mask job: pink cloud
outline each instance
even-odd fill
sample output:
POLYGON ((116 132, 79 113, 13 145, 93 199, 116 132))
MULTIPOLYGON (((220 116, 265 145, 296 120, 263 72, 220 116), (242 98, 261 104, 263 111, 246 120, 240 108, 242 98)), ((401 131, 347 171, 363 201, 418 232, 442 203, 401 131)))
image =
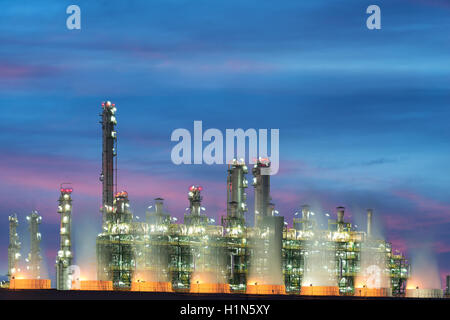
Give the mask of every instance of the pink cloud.
MULTIPOLYGON (((0 179, 3 183, 2 191, 11 201, 11 205, 24 202, 20 199, 26 199, 26 203, 30 206, 30 210, 36 208, 39 203, 39 209, 54 213, 60 182, 71 182, 74 190, 75 209, 77 197, 86 197, 97 200, 99 206, 101 202, 101 182, 97 179, 100 165, 88 160, 81 160, 67 159, 63 157, 56 157, 34 156, 30 157, 10 155, 0 158, 0 179)), ((201 184, 204 188, 204 206, 209 210, 207 214, 218 217, 225 212, 226 204, 226 194, 224 182, 201 181, 181 176, 175 178, 156 173, 147 174, 130 170, 122 169, 119 173, 119 190, 124 190, 129 193, 132 206, 137 200, 141 203, 151 203, 155 197, 163 197, 170 208, 174 208, 174 214, 180 217, 185 213, 184 208, 188 207, 187 193, 188 187, 194 184, 201 184)), ((57 221, 57 215, 52 215, 52 220, 57 221)), ((98 207, 90 209, 97 212, 98 207)))
POLYGON ((54 73, 55 71, 54 67, 44 66, 21 65, 5 64, 0 64, 0 79, 17 79, 31 77, 38 75, 40 76, 54 73))
MULTIPOLYGON (((410 200, 410 201, 421 209, 425 210, 434 211, 445 212, 450 213, 450 205, 446 204, 440 203, 432 199, 427 198, 419 194, 410 191, 404 190, 398 190, 393 194, 399 197, 410 200)), ((448 215, 450 219, 450 214, 448 214, 448 215)))

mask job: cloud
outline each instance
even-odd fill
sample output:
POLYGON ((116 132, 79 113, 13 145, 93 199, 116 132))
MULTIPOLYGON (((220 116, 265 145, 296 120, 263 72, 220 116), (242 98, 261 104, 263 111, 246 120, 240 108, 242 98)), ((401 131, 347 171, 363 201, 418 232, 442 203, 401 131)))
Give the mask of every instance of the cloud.
POLYGON ((55 68, 50 66, 36 65, 28 65, 8 64, 0 64, 0 81, 9 80, 26 79, 47 77, 54 76, 59 71, 55 68))

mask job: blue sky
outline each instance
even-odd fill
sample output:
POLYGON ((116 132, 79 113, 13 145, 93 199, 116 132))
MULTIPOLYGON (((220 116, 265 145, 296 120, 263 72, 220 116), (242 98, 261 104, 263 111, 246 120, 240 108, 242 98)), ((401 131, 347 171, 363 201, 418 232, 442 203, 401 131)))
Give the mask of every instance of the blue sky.
MULTIPOLYGON (((225 185, 226 171, 224 166, 175 166, 170 162, 171 132, 177 128, 193 129, 193 120, 202 120, 204 128, 280 128, 280 173, 272 178, 272 197, 280 212, 290 222, 300 204, 309 203, 319 212, 334 212, 334 207, 344 204, 349 210, 346 216, 363 227, 365 221, 365 208, 373 207, 382 234, 406 253, 428 246, 436 255, 441 274, 450 273, 450 248, 448 232, 450 225, 449 130, 450 72, 450 1, 411 0, 377 1, 382 10, 382 30, 370 31, 365 26, 369 1, 223 1, 75 1, 82 9, 82 30, 66 30, 66 9, 73 1, 2 1, 0 13, 0 212, 0 273, 7 273, 7 215, 16 211, 26 234, 25 215, 37 208, 43 216, 43 245, 49 272, 53 274, 53 263, 57 248, 58 217, 56 210, 59 182, 73 182, 75 227, 90 226, 92 240, 99 229, 101 151, 99 117, 101 100, 109 99, 117 103, 119 142, 119 185, 129 191, 135 215, 141 215, 152 199, 161 196, 172 214, 181 217, 187 204, 187 187, 194 183, 204 186, 204 201, 210 215, 218 218, 224 214, 226 198, 225 185)), ((95 245, 83 242, 74 252, 87 260, 92 259, 95 245)))

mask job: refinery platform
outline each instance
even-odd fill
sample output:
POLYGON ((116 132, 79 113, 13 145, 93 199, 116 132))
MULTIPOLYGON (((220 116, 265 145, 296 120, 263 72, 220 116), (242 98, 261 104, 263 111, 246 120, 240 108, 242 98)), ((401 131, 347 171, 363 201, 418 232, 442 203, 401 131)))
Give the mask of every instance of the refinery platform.
POLYGON ((40 226, 42 218, 35 210, 28 217, 31 243, 26 268, 21 267, 20 240, 17 232, 18 216, 9 216, 10 230, 8 289, 0 289, 0 299, 137 299, 160 300, 365 300, 384 300, 437 299, 445 297, 441 288, 424 288, 411 277, 410 265, 406 257, 387 241, 376 236, 372 229, 373 209, 367 209, 367 223, 365 231, 358 230, 345 216, 345 207, 338 206, 335 213, 327 214, 327 226, 318 226, 315 214, 307 204, 301 206, 289 222, 277 211, 270 194, 270 175, 262 174, 272 166, 268 158, 257 158, 250 171, 245 161, 236 159, 230 162, 225 176, 227 209, 219 224, 209 216, 202 204, 204 188, 195 184, 186 187, 188 207, 181 224, 165 208, 163 196, 157 197, 144 215, 146 221, 136 219, 131 210, 127 191, 117 191, 117 107, 108 100, 102 104, 101 122, 102 128, 102 168, 100 179, 102 186, 101 214, 102 226, 96 239, 97 279, 81 280, 83 276, 73 264, 72 235, 72 198, 76 193, 76 186, 61 184, 57 210, 60 217, 60 239, 56 259, 56 291, 48 279, 41 279, 40 226), (248 180, 245 176, 251 171, 254 194, 254 220, 246 222, 248 180))

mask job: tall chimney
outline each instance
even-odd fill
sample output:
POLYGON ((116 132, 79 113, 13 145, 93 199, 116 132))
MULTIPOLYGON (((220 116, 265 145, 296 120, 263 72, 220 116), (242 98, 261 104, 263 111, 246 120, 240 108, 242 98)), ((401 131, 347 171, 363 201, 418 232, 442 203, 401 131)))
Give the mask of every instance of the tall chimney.
POLYGON ((163 213, 163 203, 164 199, 160 198, 156 198, 155 201, 155 213, 158 215, 162 215, 163 213))
POLYGON ((339 206, 341 207, 337 207, 337 220, 338 224, 340 224, 344 223, 344 217, 345 207, 339 206))
POLYGON ((302 218, 305 220, 308 220, 309 218, 310 213, 310 209, 309 205, 303 205, 301 210, 302 214, 302 218))
POLYGON ((367 237, 370 238, 372 237, 372 220, 373 210, 371 209, 367 209, 367 237))

